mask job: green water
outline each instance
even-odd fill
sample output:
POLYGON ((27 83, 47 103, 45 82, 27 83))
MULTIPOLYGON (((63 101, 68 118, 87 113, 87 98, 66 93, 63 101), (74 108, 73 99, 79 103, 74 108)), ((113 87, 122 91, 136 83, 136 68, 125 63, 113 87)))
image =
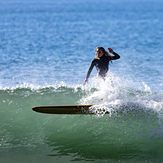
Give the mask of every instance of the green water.
MULTIPOLYGON (((0 113, 0 136, 0 162, 12 162, 14 163, 19 161, 24 162, 72 162, 70 161, 79 162, 119 162, 130 162, 132 159, 132 162, 163 162, 163 157, 162 155, 163 151, 162 124, 162 120, 157 113, 151 109, 147 110, 137 106, 136 107, 124 112, 126 110, 126 106, 111 115, 53 115, 37 113, 32 111, 32 107, 37 105, 70 104, 74 104, 79 102, 81 96, 85 96, 86 92, 81 89, 75 90, 71 88, 66 88, 65 87, 56 89, 46 88, 37 90, 25 89, 1 90, 0 113)), ((89 90, 87 93, 93 92, 89 90)))

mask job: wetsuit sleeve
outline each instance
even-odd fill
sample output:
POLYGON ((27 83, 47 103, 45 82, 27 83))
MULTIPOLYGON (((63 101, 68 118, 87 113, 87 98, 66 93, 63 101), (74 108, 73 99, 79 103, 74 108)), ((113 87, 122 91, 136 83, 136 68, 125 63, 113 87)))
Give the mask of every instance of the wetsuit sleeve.
POLYGON ((120 57, 117 53, 113 52, 114 56, 112 56, 111 60, 115 60, 120 58, 120 57))
POLYGON ((90 75, 95 64, 94 65, 94 60, 92 60, 91 64, 88 70, 86 77, 86 79, 88 79, 90 75))

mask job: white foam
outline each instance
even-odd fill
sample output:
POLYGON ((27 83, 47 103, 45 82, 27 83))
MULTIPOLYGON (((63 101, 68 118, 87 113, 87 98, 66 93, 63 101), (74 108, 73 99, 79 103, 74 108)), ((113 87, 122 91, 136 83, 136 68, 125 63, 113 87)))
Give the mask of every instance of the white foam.
POLYGON ((80 103, 85 104, 95 104, 98 111, 100 107, 104 110, 102 114, 106 111, 107 112, 114 112, 115 110, 124 112, 127 110, 134 110, 143 109, 145 112, 150 110, 151 111, 158 114, 159 118, 163 119, 162 111, 163 109, 163 93, 159 92, 156 93, 152 92, 150 88, 146 83, 142 82, 134 82, 123 77, 114 76, 114 74, 110 73, 109 74, 105 81, 101 79, 96 78, 92 78, 90 81, 91 84, 89 84, 85 87, 92 87, 96 88, 96 91, 92 92, 88 92, 80 101, 80 103))

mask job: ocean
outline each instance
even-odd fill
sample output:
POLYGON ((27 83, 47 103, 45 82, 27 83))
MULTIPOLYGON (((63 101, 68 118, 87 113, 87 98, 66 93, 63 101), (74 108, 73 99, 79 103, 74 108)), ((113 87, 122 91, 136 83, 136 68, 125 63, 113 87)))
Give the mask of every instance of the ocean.
POLYGON ((157 0, 58 0, 1 0, 0 3, 0 162, 3 163, 45 163, 92 162, 101 163, 105 162, 114 163, 163 163, 163 157, 163 42, 163 0, 157 0), (96 69, 94 68, 87 84, 82 85, 92 60, 95 56, 95 50, 99 45, 105 48, 110 47, 119 54, 121 58, 110 63, 109 70, 105 81, 98 78, 96 69), (93 104, 97 111, 97 115, 57 115, 37 113, 32 110, 32 107, 46 105, 76 105, 78 104, 93 104), (103 108, 101 113, 98 108, 103 108), (111 114, 105 114, 108 110, 111 114))

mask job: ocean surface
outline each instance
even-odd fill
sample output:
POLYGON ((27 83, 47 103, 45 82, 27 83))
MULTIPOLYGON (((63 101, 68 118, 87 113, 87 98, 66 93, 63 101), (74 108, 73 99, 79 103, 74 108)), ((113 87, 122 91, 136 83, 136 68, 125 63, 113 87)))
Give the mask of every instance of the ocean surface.
POLYGON ((45 163, 92 162, 101 163, 105 162, 114 163, 163 163, 163 0, 68 0, 0 0, 0 163, 45 163), (95 50, 99 45, 105 48, 110 47, 122 57, 110 63, 109 70, 105 82, 96 76, 97 72, 95 67, 87 84, 83 86, 83 82, 86 76, 89 67, 92 60, 95 56, 95 50), (75 105, 78 104, 94 104, 98 115, 54 115, 37 113, 33 111, 31 107, 45 105, 75 105), (102 112, 98 111, 99 108, 103 108, 102 112), (105 114, 108 110, 111 114, 105 114))

